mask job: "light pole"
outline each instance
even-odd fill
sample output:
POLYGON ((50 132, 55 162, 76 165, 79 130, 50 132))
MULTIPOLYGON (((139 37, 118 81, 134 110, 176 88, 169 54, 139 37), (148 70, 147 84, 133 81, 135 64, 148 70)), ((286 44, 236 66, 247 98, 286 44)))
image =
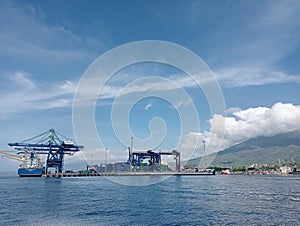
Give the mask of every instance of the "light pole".
POLYGON ((133 170, 132 159, 133 161, 132 157, 133 149, 133 142, 134 138, 132 135, 131 140, 131 146, 129 151, 130 151, 129 155, 130 157, 129 161, 130 159, 130 172, 134 171, 133 170))
POLYGON ((204 152, 204 157, 203 155, 204 162, 203 160, 204 163, 204 167, 206 171, 206 158, 205 160, 206 156, 206 151, 205 140, 202 141, 204 148, 203 146, 204 150, 203 148, 204 152))
POLYGON ((108 149, 106 147, 105 152, 105 174, 107 171, 107 164, 106 166, 107 162, 107 153, 108 149))

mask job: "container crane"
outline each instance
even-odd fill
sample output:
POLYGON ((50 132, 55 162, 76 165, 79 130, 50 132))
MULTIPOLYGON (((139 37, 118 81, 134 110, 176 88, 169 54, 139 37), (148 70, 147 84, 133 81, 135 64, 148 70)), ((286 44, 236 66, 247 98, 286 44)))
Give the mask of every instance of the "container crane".
MULTIPOLYGON (((52 129, 50 130, 31 138, 25 140, 20 142, 11 143, 7 144, 12 147, 19 152, 17 154, 25 154, 28 150, 32 153, 40 155, 47 155, 46 162, 45 173, 48 173, 48 168, 55 168, 55 172, 61 173, 63 169, 64 161, 64 155, 72 155, 76 152, 80 151, 84 148, 82 145, 78 145, 68 138, 52 129)), ((28 170, 31 172, 28 168, 23 168, 21 171, 26 175, 28 170)), ((40 166, 39 165, 38 175, 41 171, 40 166)))

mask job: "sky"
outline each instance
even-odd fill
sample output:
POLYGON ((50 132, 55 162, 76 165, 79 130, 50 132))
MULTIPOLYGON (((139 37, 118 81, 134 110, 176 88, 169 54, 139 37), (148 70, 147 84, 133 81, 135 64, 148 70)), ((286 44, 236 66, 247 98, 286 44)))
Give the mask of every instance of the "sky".
MULTIPOLYGON (((102 144, 97 147, 88 145, 96 141, 80 139, 87 148, 83 156, 90 162, 103 161, 103 149, 108 148, 113 160, 126 161, 127 155, 126 149, 130 144, 132 136, 135 146, 142 140, 157 135, 159 141, 138 146, 137 149, 171 150, 179 149, 189 157, 203 155, 204 147, 202 141, 206 142, 212 152, 218 151, 214 144, 222 141, 222 149, 250 138, 265 135, 269 136, 300 129, 300 2, 291 0, 283 1, 221 1, 166 1, 0 1, 0 150, 10 150, 7 143, 20 141, 53 128, 70 138, 76 139, 73 129, 73 102, 81 80, 88 69, 100 56, 121 45, 144 40, 156 40, 174 43, 187 49, 198 55, 209 69, 218 83, 223 94, 226 111, 222 114, 213 114, 210 103, 205 92, 180 68, 156 62, 140 62, 121 69, 111 76, 97 97, 94 117, 95 127, 102 144), (145 94, 145 90, 152 90, 151 94, 135 102, 131 107, 126 119, 114 125, 112 118, 114 107, 118 107, 115 100, 126 95, 128 103, 135 94, 138 98, 145 94), (174 103, 159 97, 168 93, 169 97, 179 95, 177 88, 161 82, 157 77, 164 78, 177 84, 189 97, 189 101, 178 101, 174 103), (197 120, 181 115, 185 112, 190 112, 190 105, 195 107, 197 114, 197 120), (120 140, 117 131, 125 128, 129 127, 131 134, 120 140), (152 78, 151 82, 147 82, 141 78, 152 78), (182 123, 189 124, 184 130, 182 123), (199 129, 196 125, 199 120, 199 129)), ((18 163, 5 159, 0 159, 0 170, 15 169, 18 163)), ((83 155, 77 155, 66 160, 73 161, 80 159, 83 155)))

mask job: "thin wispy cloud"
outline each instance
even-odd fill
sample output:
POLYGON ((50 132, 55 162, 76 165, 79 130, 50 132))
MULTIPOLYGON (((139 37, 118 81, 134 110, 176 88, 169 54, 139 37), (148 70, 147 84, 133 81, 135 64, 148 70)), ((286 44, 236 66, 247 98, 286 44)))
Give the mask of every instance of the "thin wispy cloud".
POLYGON ((28 75, 23 72, 16 72, 14 73, 9 75, 8 79, 9 79, 13 81, 18 84, 24 88, 31 90, 32 89, 36 88, 36 87, 35 83, 28 78, 28 75))
POLYGON ((2 103, 0 107, 0 119, 4 119, 8 117, 12 117, 16 114, 24 113, 28 111, 66 107, 71 107, 71 105, 76 86, 76 83, 67 80, 59 83, 47 84, 49 83, 38 83, 31 79, 30 75, 25 72, 2 72, 2 76, 0 76, 1 81, 7 85, 6 90, 0 90, 0 102, 2 103))
MULTIPOLYGON (((71 107, 74 96, 77 90, 77 82, 68 80, 57 82, 38 82, 32 79, 31 75, 25 72, 18 71, 16 72, 2 72, 0 77, 3 82, 7 84, 7 90, 0 91, 0 100, 3 104, 0 108, 0 118, 12 117, 15 114, 23 113, 28 111, 67 107, 71 107)), ((125 82, 122 86, 107 85, 100 91, 100 87, 97 86, 95 81, 90 81, 91 85, 85 90, 81 90, 87 98, 95 92, 99 92, 98 100, 109 100, 108 104, 113 104, 113 99, 118 97, 126 84, 125 82)), ((170 92, 174 89, 174 85, 153 80, 152 82, 143 82, 131 85, 122 95, 130 95, 134 93, 153 92, 170 92)), ((179 89, 184 88, 194 87, 194 82, 189 78, 181 78, 180 76, 172 77, 172 82, 176 83, 179 89)), ((178 101, 178 104, 174 107, 180 107, 185 106, 190 103, 185 103, 178 101)), ((153 104, 149 104, 144 108, 147 110, 151 108, 153 104)), ((99 104, 104 104, 100 101, 99 104)))
POLYGON ((86 87, 83 87, 79 90, 77 90, 79 95, 81 95, 88 100, 88 99, 93 98, 94 94, 99 92, 98 99, 110 99, 118 97, 120 95, 129 95, 134 93, 155 92, 160 93, 158 92, 172 91, 170 90, 193 88, 197 87, 196 83, 189 77, 184 74, 181 75, 173 75, 165 77, 161 76, 139 77, 135 75, 132 75, 132 78, 129 82, 127 78, 123 81, 119 78, 117 85, 113 83, 109 83, 102 87, 99 86, 98 77, 86 78, 85 77, 86 87), (166 78, 162 84, 161 80, 155 78, 166 78), (143 80, 144 77, 147 80, 143 80))
POLYGON ((266 70, 258 68, 248 68, 239 67, 235 68, 228 68, 220 70, 215 72, 215 74, 221 84, 226 87, 239 87, 244 86, 263 85, 268 84, 289 83, 300 83, 300 75, 294 75, 288 74, 284 72, 278 71, 274 71, 266 70))

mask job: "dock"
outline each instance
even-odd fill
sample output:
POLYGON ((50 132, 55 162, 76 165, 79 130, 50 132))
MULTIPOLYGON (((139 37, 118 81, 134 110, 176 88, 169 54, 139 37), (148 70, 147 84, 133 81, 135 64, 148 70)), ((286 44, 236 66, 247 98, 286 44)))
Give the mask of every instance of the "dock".
POLYGON ((94 173, 96 172, 90 173, 79 173, 81 172, 66 173, 62 172, 64 173, 53 173, 43 174, 42 177, 53 177, 57 178, 64 177, 95 177, 100 176, 104 177, 121 176, 209 176, 216 175, 210 172, 129 172, 109 173, 94 173))

